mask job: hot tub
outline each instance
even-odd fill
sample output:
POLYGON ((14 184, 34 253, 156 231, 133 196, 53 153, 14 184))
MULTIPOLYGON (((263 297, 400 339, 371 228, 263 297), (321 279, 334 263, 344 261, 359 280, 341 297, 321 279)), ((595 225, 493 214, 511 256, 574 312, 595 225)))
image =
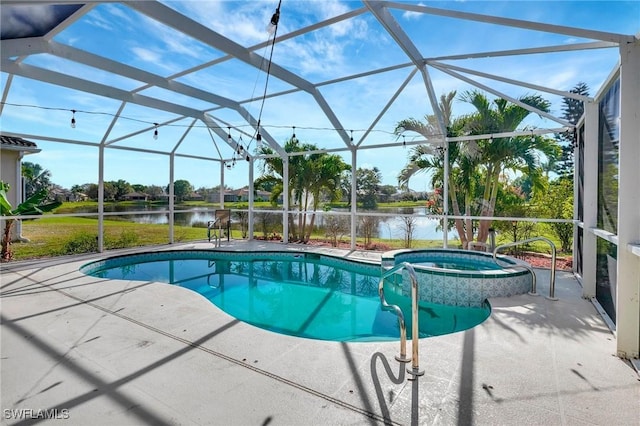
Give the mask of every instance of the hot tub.
MULTIPOLYGON (((532 285, 532 272, 523 266, 529 266, 526 262, 506 256, 498 256, 500 266, 495 262, 491 254, 475 251, 451 249, 425 249, 421 250, 397 250, 384 253, 382 257, 382 271, 404 262, 411 263, 416 272, 418 284, 418 301, 455 306, 477 307, 482 305, 486 299, 494 297, 507 297, 530 292, 532 285)), ((410 298, 411 287, 408 272, 404 268, 384 281, 391 291, 410 298)))

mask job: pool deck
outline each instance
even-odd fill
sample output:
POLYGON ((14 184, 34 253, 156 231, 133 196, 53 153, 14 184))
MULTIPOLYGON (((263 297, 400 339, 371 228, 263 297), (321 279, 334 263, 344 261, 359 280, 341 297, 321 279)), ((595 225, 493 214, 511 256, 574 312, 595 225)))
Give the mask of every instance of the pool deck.
MULTIPOLYGON (((489 319, 472 330, 420 340, 420 367, 425 374, 414 380, 394 358, 399 349, 399 343, 340 343, 297 338, 261 330, 232 318, 195 292, 161 283, 98 279, 81 274, 77 268, 89 261, 135 250, 126 250, 104 254, 10 263, 1 265, 1 385, 2 424, 50 423, 69 425, 331 425, 352 424, 499 425, 640 425, 640 380, 631 364, 615 356, 615 338, 591 302, 582 298, 580 285, 571 273, 557 272, 556 301, 528 295, 491 299, 492 313, 489 319), (29 419, 44 411, 57 408, 60 420, 29 419)), ((235 241, 222 249, 261 250, 302 249, 296 245, 235 241)), ((380 253, 303 247, 301 248, 369 261, 379 260, 380 253)), ((212 248, 210 243, 200 242, 159 247, 152 250, 212 248)), ((549 270, 536 269, 540 294, 548 293, 549 270)))

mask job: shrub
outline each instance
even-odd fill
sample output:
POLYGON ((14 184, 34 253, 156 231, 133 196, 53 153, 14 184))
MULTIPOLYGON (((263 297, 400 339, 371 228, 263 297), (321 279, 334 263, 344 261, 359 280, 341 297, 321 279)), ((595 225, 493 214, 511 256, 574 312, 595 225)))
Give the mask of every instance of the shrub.
MULTIPOLYGON (((61 254, 78 254, 89 253, 98 251, 98 239, 96 234, 85 232, 80 232, 72 236, 64 243, 61 254)), ((123 230, 118 237, 114 238, 107 235, 105 237, 104 245, 106 249, 112 249, 132 247, 136 245, 139 239, 138 235, 134 232, 129 230, 123 230)))
POLYGON ((93 252, 98 252, 98 246, 97 235, 90 233, 85 232, 81 232, 74 235, 70 237, 70 239, 65 242, 62 249, 62 254, 79 254, 93 252))
POLYGON ((131 247, 137 245, 138 240, 138 236, 135 232, 128 230, 123 230, 118 238, 112 241, 109 237, 105 238, 105 247, 110 249, 117 248, 124 248, 131 247))

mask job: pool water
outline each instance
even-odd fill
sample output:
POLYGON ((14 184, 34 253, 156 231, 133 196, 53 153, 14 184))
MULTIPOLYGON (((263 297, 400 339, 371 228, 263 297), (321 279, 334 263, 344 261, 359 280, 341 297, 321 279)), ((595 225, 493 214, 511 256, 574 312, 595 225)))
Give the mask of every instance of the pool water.
MULTIPOLYGON (((347 261, 326 256, 284 253, 272 254, 267 253, 241 254, 234 253, 182 251, 119 257, 86 265, 80 271, 100 278, 163 282, 187 288, 200 294, 231 316, 261 328, 284 334, 315 339, 341 341, 375 341, 398 340, 399 328, 396 315, 388 311, 382 311, 378 293, 380 266, 347 261)), ((421 302, 419 312, 420 337, 448 334, 470 328, 484 321, 491 312, 487 303, 482 308, 449 306, 421 302)), ((409 339, 411 332, 410 300, 390 288, 386 293, 387 302, 400 306, 404 313, 409 339)))
POLYGON ((427 261, 414 263, 414 265, 423 266, 434 267, 442 269, 469 271, 481 271, 486 270, 486 271, 499 269, 499 266, 495 262, 489 261, 467 260, 456 260, 455 262, 449 261, 427 261))

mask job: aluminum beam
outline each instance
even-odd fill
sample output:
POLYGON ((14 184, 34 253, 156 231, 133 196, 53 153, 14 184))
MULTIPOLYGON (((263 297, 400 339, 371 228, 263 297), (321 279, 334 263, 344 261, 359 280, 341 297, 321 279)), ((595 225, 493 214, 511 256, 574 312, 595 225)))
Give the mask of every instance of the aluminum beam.
POLYGON ((597 40, 608 41, 621 44, 634 42, 635 38, 632 36, 622 34, 590 30, 579 28, 556 25, 487 15, 443 9, 412 4, 391 2, 380 2, 380 7, 385 7, 408 11, 467 20, 482 22, 499 25, 571 36, 597 40))
POLYGON ((388 110, 402 92, 406 87, 415 75, 418 70, 414 68, 398 89, 373 121, 367 130, 360 139, 356 145, 359 147, 363 143, 367 136, 373 129, 375 126, 388 110))
POLYGON ((437 119, 441 134, 446 137, 447 133, 443 115, 438 104, 438 100, 430 77, 427 69, 424 63, 423 56, 407 35, 402 28, 384 6, 385 2, 376 2, 368 0, 363 0, 367 7, 389 34, 415 65, 421 71, 428 95, 432 110, 437 119))
POLYGON ((469 59, 514 56, 537 54, 552 53, 587 50, 610 48, 618 47, 618 43, 610 42, 604 42, 600 41, 598 42, 576 43, 572 44, 548 46, 542 47, 518 49, 480 52, 425 58, 426 61, 459 60, 469 59))
POLYGON ((39 81, 89 93, 96 95, 131 103, 155 109, 162 110, 183 116, 187 116, 195 118, 201 118, 202 112, 198 110, 173 103, 138 94, 133 94, 127 91, 116 88, 91 81, 82 79, 57 72, 25 64, 17 64, 9 60, 3 59, 1 63, 2 69, 5 72, 39 81))
POLYGON ((567 91, 558 90, 546 87, 528 83, 499 76, 470 69, 433 61, 428 63, 433 66, 440 68, 446 68, 450 70, 457 71, 507 83, 549 93, 568 98, 570 98, 585 102, 592 101, 594 98, 567 91))
MULTIPOLYGON (((261 70, 264 63, 268 62, 265 58, 240 45, 218 33, 158 2, 128 1, 122 3, 150 17, 214 48, 231 55, 237 59, 261 70)), ((282 67, 272 62, 270 66, 270 75, 279 79, 310 94, 314 99, 341 136, 344 142, 348 144, 349 138, 339 120, 320 93, 312 83, 304 79, 282 67)))
POLYGON ((543 117, 556 122, 564 126, 570 127, 574 127, 573 124, 533 107, 522 102, 514 98, 480 83, 448 69, 443 67, 434 66, 441 71, 468 83, 481 89, 494 94, 499 97, 509 101, 543 117))

